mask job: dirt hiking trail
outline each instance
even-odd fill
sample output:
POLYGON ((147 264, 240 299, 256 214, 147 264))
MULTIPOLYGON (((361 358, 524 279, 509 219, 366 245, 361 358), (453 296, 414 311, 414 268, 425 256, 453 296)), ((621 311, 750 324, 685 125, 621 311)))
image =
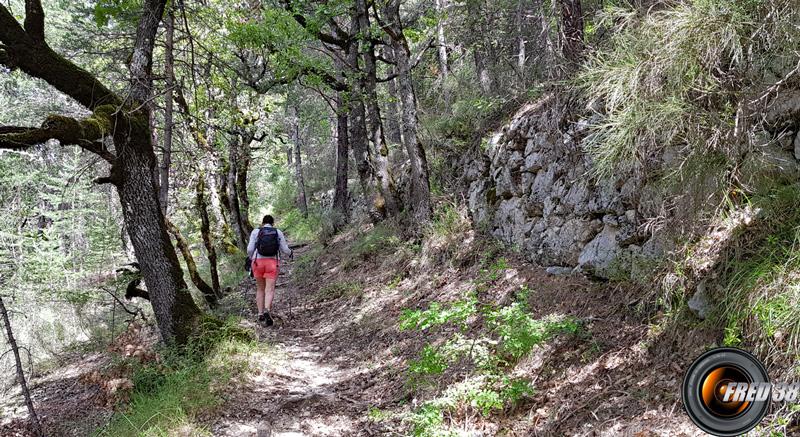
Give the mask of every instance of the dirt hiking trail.
MULTIPOLYGON (((247 381, 216 415, 220 419, 210 427, 213 434, 223 436, 336 436, 353 435, 369 431, 361 421, 372 400, 361 388, 365 380, 360 363, 354 358, 334 352, 334 347, 341 348, 349 339, 340 339, 340 344, 331 345, 330 326, 335 321, 325 303, 315 302, 295 285, 292 277, 293 263, 284 261, 281 265, 272 312, 275 322, 274 326, 266 328, 255 322, 255 281, 249 278, 241 283, 238 291, 252 307, 249 314, 243 314, 242 326, 254 330, 259 341, 269 344, 269 353, 258 358, 247 381)), ((305 249, 298 249, 295 256, 301 256, 305 249)))

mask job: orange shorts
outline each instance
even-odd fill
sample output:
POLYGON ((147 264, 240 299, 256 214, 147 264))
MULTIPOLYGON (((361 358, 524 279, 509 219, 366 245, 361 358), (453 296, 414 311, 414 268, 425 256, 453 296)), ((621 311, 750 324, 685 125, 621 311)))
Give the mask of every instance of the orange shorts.
POLYGON ((279 271, 279 264, 277 259, 273 258, 258 258, 253 261, 252 268, 254 278, 276 279, 279 271))

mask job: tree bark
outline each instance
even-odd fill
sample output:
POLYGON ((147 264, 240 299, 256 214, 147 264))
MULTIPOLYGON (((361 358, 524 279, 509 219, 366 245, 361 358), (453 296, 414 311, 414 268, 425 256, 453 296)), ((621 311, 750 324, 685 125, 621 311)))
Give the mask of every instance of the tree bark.
MULTIPOLYGON (((443 87, 444 87, 444 83, 447 79, 449 74, 449 69, 447 47, 447 43, 444 30, 446 0, 436 0, 435 3, 436 11, 438 16, 437 29, 437 51, 441 78, 443 87)), ((446 101, 450 99, 445 96, 446 101)))
POLYGON ((478 76, 479 83, 484 94, 488 95, 492 95, 494 91, 494 82, 487 66, 484 53, 482 49, 476 47, 473 52, 473 56, 478 76))
MULTIPOLYGON (((352 80, 351 89, 349 96, 348 106, 349 110, 348 121, 348 136, 350 145, 358 174, 363 196, 369 200, 373 198, 372 193, 372 189, 374 178, 373 170, 371 167, 371 159, 367 135, 364 104, 361 98, 360 94, 362 90, 357 78, 352 80)), ((352 47, 348 53, 349 65, 354 71, 357 71, 358 65, 358 52, 357 47, 352 47)))
POLYGON ((177 227, 167 220, 167 226, 175 238, 177 246, 183 257, 192 282, 201 293, 208 304, 212 309, 217 305, 217 295, 214 290, 200 275, 194 258, 190 250, 189 245, 177 227))
POLYGON ((303 217, 308 217, 308 209, 306 195, 305 183, 303 174, 301 154, 301 139, 298 112, 294 102, 287 104, 287 117, 290 145, 293 155, 293 160, 289 163, 291 168, 294 173, 297 193, 296 196, 296 204, 303 217))
POLYGON ((171 162, 171 156, 173 133, 173 104, 174 72, 174 59, 173 55, 174 39, 174 16, 173 9, 171 6, 167 13, 167 18, 165 22, 165 65, 164 63, 166 88, 165 92, 164 133, 164 139, 162 156, 160 170, 160 178, 159 199, 162 211, 166 216, 168 204, 169 181, 171 162))
POLYGON ((358 27, 364 35, 362 54, 364 61, 364 89, 367 109, 370 115, 369 119, 370 135, 374 149, 372 155, 374 162, 375 176, 379 195, 372 202, 376 209, 381 212, 383 216, 395 216, 399 210, 397 204, 393 179, 390 173, 388 164, 389 150, 385 139, 377 93, 377 76, 375 48, 371 32, 371 27, 366 0, 356 0, 356 11, 359 23, 358 27))
POLYGON ((386 8, 386 22, 391 23, 388 28, 395 54, 398 71, 398 91, 401 102, 403 118, 403 136, 411 167, 410 204, 415 220, 422 223, 429 220, 431 212, 430 188, 428 166, 425 150, 418 137, 417 130, 418 122, 416 97, 412 77, 409 47, 401 26, 398 0, 391 0, 386 8))
POLYGON ((253 140, 253 133, 249 131, 241 133, 241 141, 239 144, 238 160, 234 164, 236 171, 236 191, 239 201, 239 216, 241 223, 241 227, 248 241, 253 228, 249 215, 249 208, 248 179, 251 156, 250 144, 253 140))
POLYGON ((33 403, 24 373, 18 346, 14 337, 9 316, 1 295, 0 297, 0 316, 2 316, 5 327, 7 339, 12 351, 15 361, 17 381, 20 385, 21 389, 29 415, 31 424, 35 434, 38 437, 43 437, 44 433, 33 403))
POLYGON ((563 41, 562 44, 562 54, 567 61, 574 64, 580 60, 584 46, 584 23, 581 0, 559 0, 561 8, 562 34, 563 41))
POLYGON ((240 201, 238 182, 238 168, 239 152, 240 148, 238 144, 240 140, 239 136, 234 136, 229 143, 229 151, 227 167, 227 178, 226 182, 228 203, 227 208, 230 215, 229 222, 234 233, 237 247, 242 251, 246 250, 249 239, 249 233, 245 227, 240 201))
MULTIPOLYGON (((385 118, 386 122, 387 138, 394 145, 402 145, 403 143, 402 134, 398 104, 397 94, 396 79, 392 79, 387 82, 387 93, 389 98, 386 104, 385 118)), ((392 74, 396 74, 396 67, 393 67, 392 74)))
POLYGON ((211 233, 210 223, 205 196, 205 178, 203 173, 198 178, 196 189, 196 206, 201 218, 201 234, 209 262, 210 272, 212 283, 213 292, 218 298, 222 298, 218 270, 218 264, 216 251, 211 233))
POLYGON ((343 99, 342 92, 338 92, 336 96, 336 166, 335 185, 333 203, 333 226, 336 231, 340 230, 350 221, 350 206, 348 186, 348 151, 349 147, 348 134, 348 120, 346 112, 343 106, 343 99))
POLYGON ((517 60, 516 64, 517 74, 521 81, 524 90, 525 84, 525 70, 527 58, 526 49, 526 44, 527 44, 524 31, 525 29, 526 7, 525 9, 526 2, 522 0, 518 0, 515 18, 515 23, 517 60))
POLYGON ((152 177, 153 171, 156 167, 156 159, 147 129, 146 111, 130 124, 120 117, 114 137, 118 148, 119 157, 112 169, 112 176, 117 186, 126 226, 147 287, 162 337, 167 342, 177 341, 181 345, 188 340, 200 311, 194 302, 183 279, 183 272, 166 228, 166 219, 161 211, 158 199, 158 189, 152 177))

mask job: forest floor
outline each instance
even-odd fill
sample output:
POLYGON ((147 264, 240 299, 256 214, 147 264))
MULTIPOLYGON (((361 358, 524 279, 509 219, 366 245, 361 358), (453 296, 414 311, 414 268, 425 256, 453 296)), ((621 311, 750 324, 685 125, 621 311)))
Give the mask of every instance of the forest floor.
MULTIPOLYGON (((655 326, 648 319, 635 315, 636 300, 632 291, 578 277, 556 277, 510 253, 504 272, 482 299, 502 301, 521 283, 533 285, 535 292, 530 301, 533 313, 540 316, 560 312, 580 319, 588 332, 580 338, 556 339, 535 349, 508 372, 528 376, 534 383, 535 393, 512 407, 486 417, 468 405, 453 407, 443 413, 443 423, 437 427, 420 426, 418 411, 424 401, 440 395, 447 387, 469 378, 470 369, 454 365, 427 388, 411 388, 408 383, 408 362, 416 358, 425 343, 434 343, 448 332, 399 332, 396 324, 404 307, 427 307, 432 301, 453 299, 483 271, 476 265, 448 266, 437 261, 425 265, 385 252, 359 259, 355 268, 340 254, 351 252, 359 237, 345 236, 314 255, 314 266, 305 278, 293 278, 291 263, 284 266, 274 304, 276 326, 264 329, 253 322, 253 307, 246 316, 244 326, 251 327, 272 349, 256 360, 250 375, 229 391, 229 399, 207 424, 214 436, 469 435, 614 435, 648 436, 704 435, 690 423, 681 407, 679 389, 685 368, 717 334, 699 329, 678 332, 683 327, 655 326)), ((254 299, 254 284, 246 280, 238 291, 251 303, 254 299)))
MULTIPOLYGON (((689 421, 680 404, 680 384, 687 365, 719 337, 719 333, 690 326, 665 323, 659 315, 644 316, 635 308, 642 291, 576 276, 553 276, 510 251, 492 252, 492 260, 482 259, 488 243, 471 235, 459 237, 456 250, 443 253, 426 249, 398 250, 391 244, 370 244, 370 232, 357 231, 339 237, 324 249, 315 245, 297 251, 297 261, 283 263, 274 304, 275 326, 266 328, 255 323, 254 282, 247 278, 222 302, 219 314, 240 318, 240 326, 255 333, 259 346, 249 357, 247 369, 222 387, 222 402, 192 418, 193 426, 167 435, 262 436, 485 435, 683 436, 702 435, 689 421), (465 330, 444 327, 423 332, 398 329, 398 321, 406 308, 429 308, 435 302, 455 302, 478 282, 485 284, 476 297, 482 303, 507 305, 521 285, 532 289, 527 303, 534 317, 562 314, 580 321, 582 334, 550 338, 504 369, 507 375, 528 378, 534 390, 515 402, 483 414, 474 401, 445 397, 445 392, 474 378, 475 366, 456 361, 421 385, 409 384, 409 365, 427 345, 442 345, 455 332, 476 338, 487 330, 482 321, 472 318, 465 330), (425 404, 446 400, 433 418, 425 415, 425 404)), ((52 435, 88 435, 110 418, 114 405, 90 375, 113 360, 109 353, 75 355, 70 363, 32 380, 34 398, 52 435)), ((0 426, 1 435, 27 435, 19 419, 0 426)), ((23 411, 18 401, 13 410, 23 411)))

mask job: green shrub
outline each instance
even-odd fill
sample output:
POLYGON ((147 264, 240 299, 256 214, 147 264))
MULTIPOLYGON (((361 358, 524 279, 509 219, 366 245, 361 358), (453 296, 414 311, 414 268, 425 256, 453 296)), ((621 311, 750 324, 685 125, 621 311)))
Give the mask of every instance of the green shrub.
POLYGON ((416 310, 404 309, 400 317, 399 330, 424 330, 434 327, 450 323, 464 327, 468 318, 476 312, 477 297, 472 293, 467 300, 458 301, 450 305, 443 305, 438 302, 434 302, 425 310, 416 310))
POLYGON ((224 323, 208 318, 201 323, 198 337, 194 338, 184 349, 173 348, 162 350, 158 362, 144 364, 136 363, 132 377, 134 388, 128 404, 114 415, 109 423, 97 432, 98 435, 116 436, 173 435, 181 428, 192 428, 195 434, 208 434, 194 423, 197 416, 214 408, 223 402, 222 391, 232 378, 247 369, 247 361, 242 357, 251 351, 254 346, 251 335, 241 330, 234 319, 224 323))
POLYGON ((344 265, 347 269, 357 266, 360 262, 381 254, 388 254, 397 251, 399 247, 403 246, 403 242, 400 237, 398 231, 390 223, 382 223, 375 226, 367 232, 360 233, 356 238, 351 248, 344 265))
POLYGON ((412 425, 412 435, 416 437, 449 437, 455 434, 445 430, 443 426, 444 421, 442 407, 431 403, 425 403, 412 414, 410 418, 412 425))
POLYGON ((409 361, 409 371, 413 377, 420 375, 434 375, 443 373, 448 368, 447 360, 437 349, 430 345, 426 345, 421 352, 419 359, 409 361))
POLYGON ((577 81, 589 99, 603 104, 601 118, 591 128, 586 144, 595 161, 595 172, 607 176, 615 170, 648 170, 647 165, 668 146, 678 146, 681 155, 672 168, 684 170, 680 163, 692 155, 721 152, 734 159, 742 155, 742 148, 751 147, 747 135, 733 135, 742 128, 739 111, 739 99, 749 93, 741 92, 749 86, 760 89, 776 60, 791 59, 792 47, 797 47, 798 37, 787 30, 797 18, 797 12, 789 0, 769 1, 689 0, 646 10, 637 10, 626 7, 608 7, 602 12, 601 26, 613 27, 609 41, 598 51, 591 53, 577 81))
POLYGON ((725 255, 719 282, 724 293, 719 293, 721 303, 713 320, 725 327, 725 344, 735 345, 747 342, 763 350, 773 350, 776 345, 788 358, 800 351, 800 318, 796 310, 800 304, 800 209, 800 184, 773 187, 755 195, 750 200, 750 207, 761 212, 750 230, 739 236, 741 241, 725 255))
POLYGON ((576 334, 579 329, 579 324, 572 319, 554 316, 543 319, 535 319, 528 313, 525 305, 519 302, 515 302, 510 305, 499 309, 490 311, 487 317, 492 328, 500 338, 499 351, 516 360, 527 354, 536 346, 547 340, 556 334, 561 333, 576 334))
POLYGON ((311 208, 307 217, 303 217, 301 213, 298 209, 292 209, 282 214, 279 218, 277 225, 285 234, 293 243, 306 243, 323 240, 325 236, 332 232, 328 229, 330 221, 322 212, 311 208))

